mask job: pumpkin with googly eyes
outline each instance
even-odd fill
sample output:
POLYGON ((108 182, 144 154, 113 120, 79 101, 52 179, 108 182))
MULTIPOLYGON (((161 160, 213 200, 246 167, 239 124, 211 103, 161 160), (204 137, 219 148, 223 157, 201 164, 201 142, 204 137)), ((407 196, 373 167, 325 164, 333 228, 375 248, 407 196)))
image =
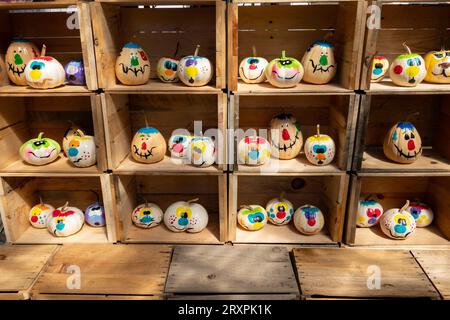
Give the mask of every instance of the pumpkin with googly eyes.
POLYGON ((301 61, 305 71, 304 72, 303 81, 314 84, 325 84, 330 82, 334 77, 336 73, 337 66, 334 55, 334 49, 332 44, 328 42, 324 41, 316 41, 308 48, 303 57, 301 61))
POLYGON ((381 229, 385 235, 393 239, 402 240, 407 238, 414 234, 416 227, 416 223, 414 218, 407 209, 409 205, 409 201, 407 201, 405 205, 401 209, 397 208, 391 209, 385 212, 381 218, 380 223, 381 229))
POLYGON ((169 138, 169 140, 168 147, 172 157, 179 158, 186 158, 188 157, 188 153, 190 150, 190 146, 193 136, 189 135, 177 134, 173 135, 169 138))
POLYGON ((385 76, 387 72, 389 69, 389 62, 385 56, 375 56, 373 60, 372 67, 371 78, 371 82, 378 82, 382 80, 385 76))
POLYGON ((417 228, 418 227, 425 227, 429 226, 432 222, 434 218, 434 214, 431 208, 426 204, 421 202, 415 201, 410 203, 407 209, 411 215, 412 215, 415 220, 417 228))
POLYGON ((270 123, 270 138, 272 149, 271 155, 277 158, 286 160, 295 158, 300 153, 303 143, 303 136, 300 130, 300 126, 296 119, 291 114, 285 113, 281 113, 274 116, 270 123))
POLYGON ((133 211, 131 217, 133 224, 138 227, 148 229, 159 225, 163 218, 163 212, 159 206, 153 203, 144 203, 137 206, 133 211))
POLYGON ((205 57, 198 55, 198 51, 200 46, 197 46, 194 55, 186 56, 181 59, 178 66, 178 77, 185 85, 193 87, 197 87, 207 85, 211 81, 213 73, 212 65, 209 59, 205 57))
POLYGON ((242 60, 239 67, 239 74, 241 79, 246 83, 252 84, 261 83, 266 80, 265 70, 269 62, 265 58, 259 57, 253 57, 247 57, 242 60))
POLYGON ((286 88, 295 87, 302 79, 304 74, 304 70, 302 64, 298 60, 291 57, 286 57, 285 52, 286 51, 282 51, 282 56, 271 61, 267 66, 265 70, 266 77, 270 84, 276 87, 281 88, 286 88))
POLYGON ((383 150, 386 157, 394 162, 406 164, 412 163, 420 157, 422 153, 422 143, 421 138, 417 130, 413 124, 409 122, 397 122, 390 130, 385 137, 383 145, 383 150))
POLYGON ((138 130, 134 136, 131 145, 131 154, 133 159, 139 162, 146 163, 155 163, 160 161, 164 159, 165 154, 167 147, 166 141, 162 135, 159 130, 153 127, 143 127, 138 130))
POLYGON ((115 69, 115 73, 117 78, 122 84, 127 85, 142 85, 147 83, 150 77, 150 64, 147 53, 143 50, 141 46, 135 43, 130 43, 125 44, 116 60, 115 69))
POLYGON ((412 53, 409 47, 404 44, 404 47, 407 49, 408 53, 397 56, 391 64, 389 71, 390 78, 396 85, 401 86, 412 87, 416 86, 423 81, 426 75, 426 71, 425 62, 423 58, 418 54, 412 53))
POLYGON ((46 49, 45 44, 41 51, 41 55, 29 61, 25 69, 25 75, 26 81, 28 85, 34 88, 41 89, 49 89, 58 87, 64 84, 66 76, 64 68, 59 61, 54 58, 50 56, 46 56, 46 49))
POLYGON ((7 50, 5 58, 6 68, 6 72, 11 82, 17 85, 23 86, 27 85, 25 74, 25 70, 28 62, 40 55, 38 49, 30 40, 17 38, 10 44, 7 50))
POLYGON ((433 51, 426 54, 424 61, 425 61, 425 65, 427 72, 425 77, 425 81, 432 83, 446 83, 446 84, 450 83, 450 50, 443 50, 439 51, 433 51))
POLYGON ((243 205, 237 214, 237 219, 239 224, 245 229, 250 231, 254 231, 259 230, 267 224, 268 218, 266 210, 260 205, 243 205))
POLYGON ((171 83, 178 82, 179 80, 177 72, 178 68, 179 60, 173 58, 165 57, 164 57, 159 59, 157 66, 157 75, 160 80, 167 83, 171 83))
POLYGON ((319 208, 312 205, 304 205, 296 210, 294 214, 294 224, 297 230, 301 233, 307 235, 312 235, 316 234, 320 232, 324 226, 324 217, 322 212, 319 208))
POLYGON ((288 200, 281 196, 269 201, 266 206, 266 211, 268 216, 269 222, 275 225, 283 225, 288 224, 291 220, 294 214, 294 208, 292 203, 288 200))
POLYGON ((199 200, 197 199, 186 201, 179 201, 174 203, 168 207, 164 214, 164 223, 168 229, 174 232, 182 232, 186 231, 190 233, 196 233, 200 232, 207 227, 208 222, 209 218, 207 211, 202 205, 195 202, 199 200))
POLYGON ((271 146, 267 139, 257 136, 249 136, 241 140, 238 145, 238 164, 255 165, 262 165, 267 162, 270 158, 271 146))
POLYGON ((49 218, 47 224, 47 228, 50 233, 56 237, 65 237, 70 236, 80 231, 84 224, 84 216, 83 211, 75 207, 69 206, 68 205, 67 201, 65 205, 54 210, 52 214, 49 218))
POLYGON ((42 202, 32 207, 29 212, 29 221, 32 226, 36 228, 42 229, 47 227, 47 221, 55 209, 54 207, 48 204, 44 204, 42 202))

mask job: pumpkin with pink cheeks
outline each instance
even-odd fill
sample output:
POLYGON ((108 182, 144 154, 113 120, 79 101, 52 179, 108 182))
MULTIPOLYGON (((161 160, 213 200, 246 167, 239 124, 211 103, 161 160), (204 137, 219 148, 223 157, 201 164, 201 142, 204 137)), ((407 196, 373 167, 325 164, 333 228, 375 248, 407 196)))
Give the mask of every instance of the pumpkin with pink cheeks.
POLYGON ((22 145, 19 151, 21 158, 26 162, 33 165, 44 165, 52 162, 57 159, 61 150, 60 145, 55 140, 48 138, 44 138, 44 134, 42 131, 37 138, 29 140, 22 145))

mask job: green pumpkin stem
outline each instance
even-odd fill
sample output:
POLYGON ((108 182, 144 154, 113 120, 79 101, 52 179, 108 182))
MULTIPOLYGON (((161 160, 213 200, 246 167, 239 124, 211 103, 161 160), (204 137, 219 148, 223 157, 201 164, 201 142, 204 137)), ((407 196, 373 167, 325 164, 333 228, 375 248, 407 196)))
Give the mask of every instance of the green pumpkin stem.
POLYGON ((249 205, 241 205, 240 208, 242 209, 246 209, 251 211, 254 209, 249 205))
POLYGON ((43 44, 41 52, 41 56, 45 56, 46 54, 46 46, 47 45, 43 44))
POLYGON ((194 202, 196 202, 200 199, 198 198, 193 198, 195 199, 188 200, 187 203, 190 204, 194 202))
POLYGON ((282 59, 284 59, 286 58, 286 52, 284 49, 282 52, 282 57, 281 55, 282 59))
POLYGON ((252 53, 253 57, 256 57, 257 55, 256 49, 255 45, 252 45, 252 53))
POLYGON ((320 124, 317 124, 316 128, 317 132, 317 137, 320 137, 320 124))
POLYGON ((194 56, 198 56, 198 52, 199 52, 200 45, 198 44, 196 47, 195 51, 194 56))
POLYGON ((44 134, 44 132, 40 132, 38 135, 38 138, 39 140, 42 139, 42 138, 44 134))
POLYGON ((405 42, 402 44, 405 49, 407 50, 409 55, 413 54, 412 53, 411 50, 406 44, 406 42, 405 42))

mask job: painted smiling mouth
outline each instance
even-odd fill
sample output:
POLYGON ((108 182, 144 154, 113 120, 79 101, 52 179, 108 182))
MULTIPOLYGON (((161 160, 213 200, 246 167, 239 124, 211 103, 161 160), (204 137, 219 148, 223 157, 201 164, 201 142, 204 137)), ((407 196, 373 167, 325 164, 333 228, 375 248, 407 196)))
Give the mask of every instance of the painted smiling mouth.
POLYGON ((57 149, 52 149, 48 155, 42 156, 38 156, 31 151, 28 153, 30 153, 35 157, 41 159, 49 158, 53 152, 54 151, 57 149))
POLYGON ((411 232, 406 233, 404 236, 398 236, 393 234, 391 229, 390 231, 389 231, 392 237, 398 239, 406 238, 411 232))
POLYGON ((21 68, 20 67, 14 68, 13 64, 12 64, 8 62, 8 66, 9 72, 10 70, 13 74, 17 74, 19 76, 23 73, 24 73, 26 66, 26 65, 21 68))
POLYGON ((292 77, 283 77, 279 76, 279 75, 276 70, 273 70, 272 73, 275 73, 278 78, 288 80, 292 79, 298 75, 299 73, 300 72, 295 73, 292 77))
MULTIPOLYGON (((242 74, 244 77, 245 78, 248 80, 256 80, 260 78, 264 71, 263 69, 261 72, 257 77, 253 78, 248 78, 245 76, 243 67, 241 67, 242 73, 242 74)), ((275 72, 277 71, 272 71, 275 72)))
POLYGON ((293 146, 297 143, 299 131, 297 131, 295 137, 296 138, 292 141, 293 142, 289 141, 290 144, 288 145, 284 144, 281 148, 279 144, 277 145, 271 138, 271 141, 272 145, 276 147, 279 151, 283 151, 285 152, 289 149, 293 148, 293 146))
POLYGON ((432 74, 435 76, 439 76, 450 77, 450 75, 447 75, 445 71, 448 69, 442 69, 441 73, 439 73, 437 74, 432 71, 432 74))
POLYGON ((329 67, 324 68, 320 65, 313 64, 315 63, 312 61, 314 60, 310 59, 311 64, 313 68, 313 73, 317 72, 315 71, 326 72, 330 72, 328 71, 332 68, 336 68, 335 67, 334 65, 327 66, 329 67))
POLYGON ((179 79, 176 78, 172 79, 168 79, 161 75, 161 77, 164 81, 171 82, 175 82, 179 79))
POLYGON ((399 154, 400 155, 407 159, 415 158, 417 155, 421 153, 422 149, 422 147, 420 147, 419 151, 415 152, 414 151, 414 155, 405 154, 398 146, 394 144, 395 147, 399 154))
POLYGON ((146 66, 150 68, 150 65, 146 64, 144 66, 137 68, 136 67, 132 68, 131 68, 127 66, 122 63, 119 64, 122 65, 122 70, 126 75, 130 71, 137 77, 139 73, 140 73, 144 74, 146 66))
POLYGON ((157 147, 151 147, 151 149, 146 151, 145 153, 140 152, 138 147, 135 145, 133 145, 134 149, 134 153, 140 157, 143 158, 147 159, 148 157, 152 156, 152 151, 157 147))

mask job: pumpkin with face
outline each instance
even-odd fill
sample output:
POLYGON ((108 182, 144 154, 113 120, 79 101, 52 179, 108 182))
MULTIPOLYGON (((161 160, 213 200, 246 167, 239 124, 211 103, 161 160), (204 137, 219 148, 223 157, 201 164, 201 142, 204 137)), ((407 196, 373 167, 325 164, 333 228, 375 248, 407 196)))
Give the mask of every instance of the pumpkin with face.
POLYGON ((290 57, 286 57, 285 52, 286 51, 282 51, 282 56, 271 61, 268 65, 265 70, 266 78, 268 79, 269 83, 276 87, 283 88, 295 87, 302 79, 304 74, 304 70, 302 65, 299 61, 295 59, 290 57))
POLYGON ((160 132, 156 128, 150 127, 145 127, 138 130, 134 136, 131 145, 131 154, 134 160, 144 163, 155 163, 160 161, 164 159, 165 153, 167 146, 164 138, 160 132))
POLYGON ((425 65, 427 72, 425 77, 425 81, 432 83, 450 83, 450 50, 442 50, 440 51, 433 51, 428 53, 425 57, 425 65))
POLYGON ((304 151, 307 158, 309 162, 315 165, 322 166, 327 165, 333 161, 335 154, 335 144, 333 140, 330 136, 320 133, 320 127, 321 126, 317 125, 317 134, 308 138, 305 143, 304 151))
POLYGON ((82 128, 77 125, 71 122, 71 124, 66 130, 64 133, 62 143, 63 151, 65 156, 67 156, 67 145, 68 141, 72 139, 73 136, 79 136, 84 135, 84 132, 82 128))
POLYGON ((26 39, 14 39, 12 43, 9 46, 6 53, 5 60, 7 66, 6 71, 10 81, 17 85, 25 86, 27 84, 25 76, 25 70, 27 65, 29 61, 38 57, 39 55, 39 51, 33 43, 26 39))
POLYGON ((272 155, 280 159, 293 159, 300 153, 303 143, 303 137, 300 130, 300 126, 294 117, 290 114, 284 113, 279 113, 270 121, 270 137, 272 149, 272 155))
POLYGON ((125 45, 116 61, 115 68, 116 77, 122 84, 127 85, 142 85, 147 83, 149 79, 150 75, 150 64, 147 53, 142 49, 140 45, 130 42, 125 45))
POLYGON ((252 84, 264 82, 266 79, 265 70, 268 64, 268 62, 265 58, 253 56, 254 57, 247 57, 242 60, 239 67, 239 74, 241 79, 246 83, 252 84))
POLYGON ((288 224, 291 220, 294 214, 294 208, 292 203, 288 200, 281 196, 269 201, 266 206, 266 210, 268 217, 270 223, 277 225, 283 225, 288 224))
POLYGON ((325 84, 331 81, 335 76, 337 67, 334 55, 334 51, 333 46, 331 43, 323 41, 316 41, 308 48, 302 59, 302 63, 305 69, 303 79, 306 82, 314 84, 325 84))
POLYGON ((382 56, 375 56, 373 60, 372 66, 371 81, 372 82, 378 82, 382 80, 385 76, 387 72, 389 69, 389 62, 386 57, 382 56))
POLYGON ((246 137, 239 142, 238 147, 238 164, 255 165, 262 165, 267 162, 270 158, 271 147, 269 143, 265 138, 257 136, 249 136, 251 137, 246 137))
POLYGON ((212 138, 208 137, 193 137, 191 141, 190 147, 190 151, 188 155, 191 163, 195 166, 202 167, 207 167, 213 165, 215 161, 216 157, 216 149, 215 144, 212 138))
POLYGON ((178 82, 179 80, 177 72, 178 68, 179 60, 171 58, 165 57, 159 59, 157 66, 157 75, 158 77, 161 81, 169 83, 178 82))
POLYGON ((189 201, 179 201, 174 203, 168 207, 164 214, 164 223, 168 229, 174 232, 181 232, 186 231, 190 233, 197 233, 201 231, 206 228, 209 219, 207 211, 202 205, 194 202, 199 199, 194 199, 189 201))
POLYGON ((82 61, 74 60, 75 61, 70 61, 65 67, 66 79, 69 84, 77 85, 81 85, 82 86, 86 84, 84 68, 83 62, 82 61))
POLYGON ((89 225, 93 227, 103 227, 106 225, 105 210, 103 206, 97 201, 87 207, 84 214, 85 222, 89 225))
POLYGON ((322 211, 317 207, 310 205, 304 205, 296 210, 294 214, 294 224, 297 230, 303 234, 308 235, 313 235, 319 233, 322 229, 324 225, 324 217, 322 211))
POLYGON ((205 57, 198 56, 198 51, 200 46, 197 46, 194 55, 186 56, 181 59, 178 66, 178 77, 185 85, 194 87, 203 86, 209 83, 212 78, 213 73, 211 61, 205 57))
POLYGON ((153 203, 144 203, 137 206, 133 211, 131 217, 132 221, 137 227, 144 228, 151 228, 156 226, 160 224, 163 218, 163 213, 159 206, 153 203))
POLYGON ((178 135, 172 135, 169 139, 168 147, 172 157, 179 158, 186 158, 188 157, 188 153, 190 150, 190 144, 192 140, 193 137, 190 135, 184 135, 180 134, 180 135, 176 134, 178 135))
POLYGON ((58 158, 61 150, 59 144, 55 140, 48 138, 44 138, 44 133, 40 132, 37 138, 29 140, 22 145, 19 151, 21 158, 26 162, 33 165, 44 165, 52 162, 58 158))
POLYGON ((384 140, 383 149, 385 156, 392 161, 405 164, 412 163, 418 159, 422 152, 422 145, 421 138, 417 130, 412 123, 406 122, 399 122, 390 129, 384 140))
POLYGON ((79 209, 75 207, 70 207, 67 202, 65 205, 54 210, 52 214, 47 223, 47 228, 49 232, 53 235, 57 237, 66 237, 74 234, 80 231, 83 226, 84 222, 84 216, 83 212, 79 209))
POLYGON ((426 75, 426 71, 425 62, 422 57, 418 54, 412 53, 409 47, 403 44, 409 53, 405 54, 402 54, 396 57, 392 63, 389 72, 391 80, 398 86, 405 86, 412 87, 417 85, 423 81, 426 75))
POLYGON ((384 210, 380 203, 371 199, 359 200, 357 215, 356 224, 359 227, 370 227, 376 224, 379 220, 383 214, 384 210))
POLYGON ((260 205, 243 205, 237 214, 237 219, 239 224, 245 229, 250 231, 254 231, 259 230, 267 224, 268 218, 266 210, 260 205))
POLYGON ((25 77, 28 85, 34 88, 41 89, 48 89, 55 88, 64 84, 65 80, 65 71, 61 63, 54 58, 50 56, 46 56, 46 48, 44 44, 41 52, 41 56, 35 58, 30 60, 25 69, 25 77))
POLYGON ((429 226, 432 222, 434 218, 434 214, 432 210, 427 204, 419 202, 411 202, 407 210, 412 215, 415 220, 417 228, 418 227, 425 227, 429 226))
POLYGON ((393 239, 405 239, 409 237, 414 233, 416 228, 416 224, 415 220, 412 216, 407 209, 409 205, 409 201, 408 200, 403 208, 399 209, 397 208, 386 211, 383 215, 380 221, 380 225, 382 230, 384 234, 393 239))
POLYGON ((94 165, 96 162, 96 150, 95 139, 93 136, 85 135, 80 131, 78 135, 74 135, 69 139, 67 139, 66 146, 68 157, 72 164, 78 167, 88 167, 94 165))
POLYGON ((29 212, 29 221, 32 226, 36 228, 42 229, 47 227, 47 221, 48 219, 51 215, 54 210, 55 210, 53 206, 49 205, 50 204, 39 203, 31 208, 29 212))

